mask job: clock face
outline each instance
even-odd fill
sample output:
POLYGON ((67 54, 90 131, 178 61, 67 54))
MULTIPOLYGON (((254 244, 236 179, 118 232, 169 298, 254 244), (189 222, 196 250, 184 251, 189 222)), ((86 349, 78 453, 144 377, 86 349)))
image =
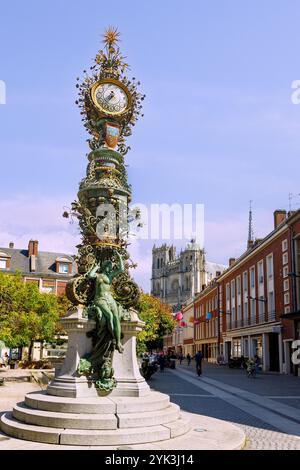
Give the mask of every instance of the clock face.
POLYGON ((108 114, 115 115, 122 114, 128 107, 129 102, 127 93, 122 87, 114 83, 108 82, 104 82, 97 85, 96 86, 92 93, 92 96, 95 103, 102 111, 108 114))

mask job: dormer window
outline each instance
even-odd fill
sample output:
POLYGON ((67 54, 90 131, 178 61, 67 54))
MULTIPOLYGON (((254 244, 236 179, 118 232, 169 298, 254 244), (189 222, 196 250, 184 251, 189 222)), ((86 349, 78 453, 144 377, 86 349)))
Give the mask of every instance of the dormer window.
POLYGON ((56 261, 56 272, 60 274, 71 274, 72 272, 72 263, 69 259, 65 258, 57 258, 56 261))
POLYGON ((9 269, 10 265, 10 256, 4 252, 0 252, 0 270, 9 269))
POLYGON ((67 263, 59 263, 59 273, 61 273, 68 274, 69 270, 69 264, 67 263))
POLYGON ((6 269, 7 264, 7 260, 4 258, 0 258, 0 269, 6 269))

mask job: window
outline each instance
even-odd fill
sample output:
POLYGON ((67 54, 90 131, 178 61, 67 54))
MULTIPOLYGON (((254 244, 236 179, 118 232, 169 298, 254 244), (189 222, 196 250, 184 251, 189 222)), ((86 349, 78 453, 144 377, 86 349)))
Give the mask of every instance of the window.
POLYGON ((268 309, 269 313, 271 313, 275 311, 275 303, 274 292, 272 291, 268 293, 268 309))
POLYGON ((231 302, 232 318, 233 322, 236 318, 235 299, 235 280, 232 280, 231 283, 231 302))
POLYGON ((6 263, 6 259, 2 258, 0 258, 0 269, 6 269, 7 265, 6 263))
POLYGON ((290 303, 290 297, 289 293, 285 293, 284 296, 284 305, 286 305, 290 303))
POLYGON ((241 355, 241 339, 234 339, 232 343, 233 349, 233 357, 240 357, 241 355))
MULTIPOLYGON (((264 298, 265 297, 261 296, 259 298, 258 306, 259 312, 259 316, 262 317, 264 316, 265 310, 265 305, 264 298)), ((261 320, 263 319, 264 321, 264 318, 260 318, 261 320)))
POLYGON ((237 295, 240 295, 241 293, 241 278, 239 275, 237 278, 237 295))
POLYGON ((68 274, 69 272, 69 264, 67 263, 59 263, 59 268, 58 272, 64 274, 68 274))
POLYGON ((258 282, 259 284, 263 284, 264 280, 263 265, 263 261, 260 261, 258 264, 258 274, 257 272, 258 278, 258 282))
POLYGON ((230 310, 230 286, 228 282, 226 285, 226 311, 229 312, 230 310))
POLYGON ((283 269, 283 276, 284 278, 288 276, 288 266, 284 266, 283 269))
POLYGON ((284 313, 286 314, 290 313, 290 306, 286 306, 284 309, 284 313))
POLYGON ((283 284, 284 286, 284 291, 290 290, 289 289, 289 279, 285 279, 283 284))
POLYGON ((273 254, 269 254, 266 259, 267 267, 267 275, 268 279, 272 279, 273 277, 273 254))
POLYGON ((284 253, 282 257, 282 261, 283 265, 288 264, 288 253, 284 253))
POLYGON ((247 271, 243 273, 243 289, 245 293, 248 291, 248 275, 247 271))
POLYGON ((255 317, 256 313, 256 304, 254 299, 251 299, 251 316, 254 317, 255 317))
POLYGON ((287 250, 288 248, 287 239, 286 239, 282 241, 282 252, 288 251, 287 250))
POLYGON ((255 269, 253 266, 250 270, 250 284, 251 288, 254 288, 255 286, 255 269))
POLYGON ((41 292, 48 293, 55 293, 55 281, 51 280, 44 280, 42 281, 41 292))
POLYGON ((235 280, 232 280, 231 283, 231 296, 233 300, 235 297, 235 280))
POLYGON ((246 300, 244 303, 244 312, 243 317, 244 315, 244 320, 248 319, 248 303, 246 300))
POLYGON ((237 311, 237 319, 241 319, 241 306, 239 303, 237 311))

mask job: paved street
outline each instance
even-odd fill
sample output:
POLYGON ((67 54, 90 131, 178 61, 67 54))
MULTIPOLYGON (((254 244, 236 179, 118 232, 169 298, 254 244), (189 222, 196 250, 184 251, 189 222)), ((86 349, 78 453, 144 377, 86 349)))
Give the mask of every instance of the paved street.
POLYGON ((245 371, 237 369, 230 369, 226 366, 220 366, 204 363, 203 374, 199 379, 196 375, 193 361, 189 367, 185 364, 177 365, 175 370, 166 369, 164 373, 157 372, 152 378, 150 382, 151 387, 162 392, 169 393, 173 402, 178 404, 183 410, 214 417, 225 420, 242 427, 246 434, 247 440, 245 449, 253 450, 257 449, 300 450, 300 378, 296 377, 271 374, 258 374, 256 378, 247 378, 245 371))
MULTIPOLYGON (((239 426, 245 431, 247 438, 245 449, 253 450, 255 449, 300 450, 300 378, 296 377, 273 374, 259 374, 255 379, 247 378, 244 370, 230 369, 226 366, 218 366, 204 363, 203 374, 199 379, 195 373, 193 361, 189 367, 184 363, 176 366, 175 370, 165 369, 164 373, 157 372, 148 383, 154 389, 169 394, 173 402, 178 404, 184 411, 228 421, 239 426)), ((0 412, 11 409, 15 402, 22 400, 26 392, 45 388, 35 383, 23 382, 16 383, 10 382, 4 387, 0 387, 0 412)), ((4 435, 0 432, 0 448, 54 448, 46 444, 30 443, 26 441, 7 440, 4 435)))

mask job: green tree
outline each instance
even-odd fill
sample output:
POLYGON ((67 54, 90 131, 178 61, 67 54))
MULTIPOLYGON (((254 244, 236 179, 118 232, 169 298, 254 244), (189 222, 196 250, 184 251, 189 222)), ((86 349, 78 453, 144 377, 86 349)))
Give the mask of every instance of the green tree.
POLYGON ((172 333, 176 325, 176 321, 173 319, 171 308, 167 305, 163 303, 158 299, 150 294, 142 293, 140 299, 138 306, 139 318, 145 322, 145 327, 139 334, 137 340, 137 351, 139 354, 147 350, 162 348, 163 336, 172 333))
POLYGON ((24 282, 20 273, 13 275, 8 275, 0 272, 0 339, 10 348, 29 346, 29 358, 34 341, 52 341, 57 330, 57 323, 61 309, 60 304, 61 301, 53 294, 41 293, 36 284, 24 282))

